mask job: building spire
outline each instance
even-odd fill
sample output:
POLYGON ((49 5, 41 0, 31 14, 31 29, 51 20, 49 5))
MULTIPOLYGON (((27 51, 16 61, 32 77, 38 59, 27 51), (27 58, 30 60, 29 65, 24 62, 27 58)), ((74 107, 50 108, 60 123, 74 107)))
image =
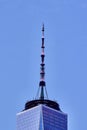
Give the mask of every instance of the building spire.
POLYGON ((41 65, 40 63, 41 67, 40 70, 41 68, 40 75, 40 80, 39 84, 41 92, 40 90, 40 99, 44 99, 44 87, 46 86, 45 79, 45 69, 44 65, 45 67, 44 60, 45 56, 44 51, 45 46, 44 45, 44 25, 43 23, 42 30, 42 44, 41 49, 42 47, 41 58, 41 65))
POLYGON ((41 99, 39 100, 44 100, 45 98, 48 99, 48 96, 46 88, 45 75, 45 65, 44 60, 45 56, 44 49, 45 48, 44 43, 44 23, 42 26, 42 39, 41 52, 41 58, 40 71, 40 79, 38 91, 36 97, 37 98, 41 99))
POLYGON ((45 48, 44 43, 44 23, 42 26, 42 43, 41 50, 42 48, 41 57, 41 62, 40 67, 41 65, 40 72, 40 80, 39 84, 40 90, 40 97, 38 97, 42 100, 44 100, 44 95, 45 97, 44 93, 44 89, 46 91, 46 95, 48 98, 46 89, 45 85, 46 87, 45 76, 45 65, 44 60, 45 56, 44 49, 45 48))
POLYGON ((41 104, 45 104, 44 105, 49 107, 60 111, 59 104, 54 101, 48 99, 48 95, 46 89, 45 74, 45 65, 44 61, 45 57, 44 48, 45 50, 44 41, 44 25, 43 23, 42 30, 42 38, 41 53, 41 57, 40 72, 40 79, 39 86, 35 100, 33 100, 26 102, 25 107, 24 111, 25 110, 32 108, 41 104))

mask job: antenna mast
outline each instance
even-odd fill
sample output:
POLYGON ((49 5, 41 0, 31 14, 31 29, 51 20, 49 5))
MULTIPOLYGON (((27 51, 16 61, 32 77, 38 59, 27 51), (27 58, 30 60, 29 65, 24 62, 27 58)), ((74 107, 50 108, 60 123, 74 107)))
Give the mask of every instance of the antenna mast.
MULTIPOLYGON (((44 60, 45 56, 44 51, 45 46, 44 45, 44 25, 43 23, 42 30, 42 44, 41 49, 42 47, 41 58, 41 65, 40 63, 41 67, 40 78, 39 86, 41 91, 40 92, 40 99, 43 100, 44 100, 44 87, 46 90, 45 85, 46 87, 45 76, 45 65, 44 60)), ((47 96, 47 91, 46 94, 47 96)))

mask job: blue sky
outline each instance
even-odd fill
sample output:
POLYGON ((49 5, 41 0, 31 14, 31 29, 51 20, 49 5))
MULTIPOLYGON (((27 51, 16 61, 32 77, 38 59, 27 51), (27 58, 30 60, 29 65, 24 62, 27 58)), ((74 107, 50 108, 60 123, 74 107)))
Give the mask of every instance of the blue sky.
POLYGON ((35 0, 29 1, 31 0, 0 0, 0 107, 0 130, 16 130, 16 113, 17 113, 24 109, 24 105, 26 101, 35 98, 38 89, 39 79, 40 66, 41 40, 41 29, 43 21, 45 25, 45 46, 46 46, 45 50, 46 56, 45 60, 46 66, 46 82, 47 86, 46 86, 48 93, 49 99, 55 100, 59 103, 62 110, 63 111, 68 114, 68 130, 83 130, 87 129, 87 85, 87 1, 85 0, 35 0))

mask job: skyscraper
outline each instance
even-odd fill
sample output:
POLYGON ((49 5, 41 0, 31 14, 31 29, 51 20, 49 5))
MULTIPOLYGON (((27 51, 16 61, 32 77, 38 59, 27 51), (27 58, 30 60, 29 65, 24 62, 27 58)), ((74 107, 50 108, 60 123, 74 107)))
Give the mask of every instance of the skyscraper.
POLYGON ((40 77, 42 78, 40 78, 38 94, 37 95, 37 99, 30 101, 26 102, 25 107, 23 111, 18 113, 17 116, 17 130, 67 130, 67 114, 63 113, 60 108, 58 103, 54 101, 48 99, 47 91, 46 91, 45 74, 45 65, 44 60, 45 56, 44 51, 45 46, 44 45, 44 26, 43 24, 42 31, 42 44, 41 49, 42 47, 41 60, 41 68, 40 77))

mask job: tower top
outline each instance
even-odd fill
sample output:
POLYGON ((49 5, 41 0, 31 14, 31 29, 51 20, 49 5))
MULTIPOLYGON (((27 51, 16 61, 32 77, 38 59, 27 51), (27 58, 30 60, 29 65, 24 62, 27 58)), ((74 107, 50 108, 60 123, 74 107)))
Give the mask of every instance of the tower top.
POLYGON ((40 90, 39 89, 40 93, 39 99, 43 100, 45 98, 45 94, 47 99, 48 97, 46 89, 45 75, 45 65, 44 60, 45 56, 44 49, 45 48, 44 43, 44 23, 42 26, 42 41, 41 50, 42 48, 41 55, 41 62, 40 67, 41 65, 40 70, 40 80, 39 84, 40 90))
POLYGON ((42 104, 46 106, 50 107, 59 111, 60 111, 60 108, 58 103, 54 101, 48 99, 48 95, 46 89, 45 74, 45 65, 44 61, 45 57, 44 48, 45 48, 44 41, 44 23, 42 26, 42 38, 41 53, 41 57, 40 72, 40 79, 38 92, 35 100, 33 100, 26 102, 25 107, 24 111, 25 110, 26 110, 36 106, 42 104))

